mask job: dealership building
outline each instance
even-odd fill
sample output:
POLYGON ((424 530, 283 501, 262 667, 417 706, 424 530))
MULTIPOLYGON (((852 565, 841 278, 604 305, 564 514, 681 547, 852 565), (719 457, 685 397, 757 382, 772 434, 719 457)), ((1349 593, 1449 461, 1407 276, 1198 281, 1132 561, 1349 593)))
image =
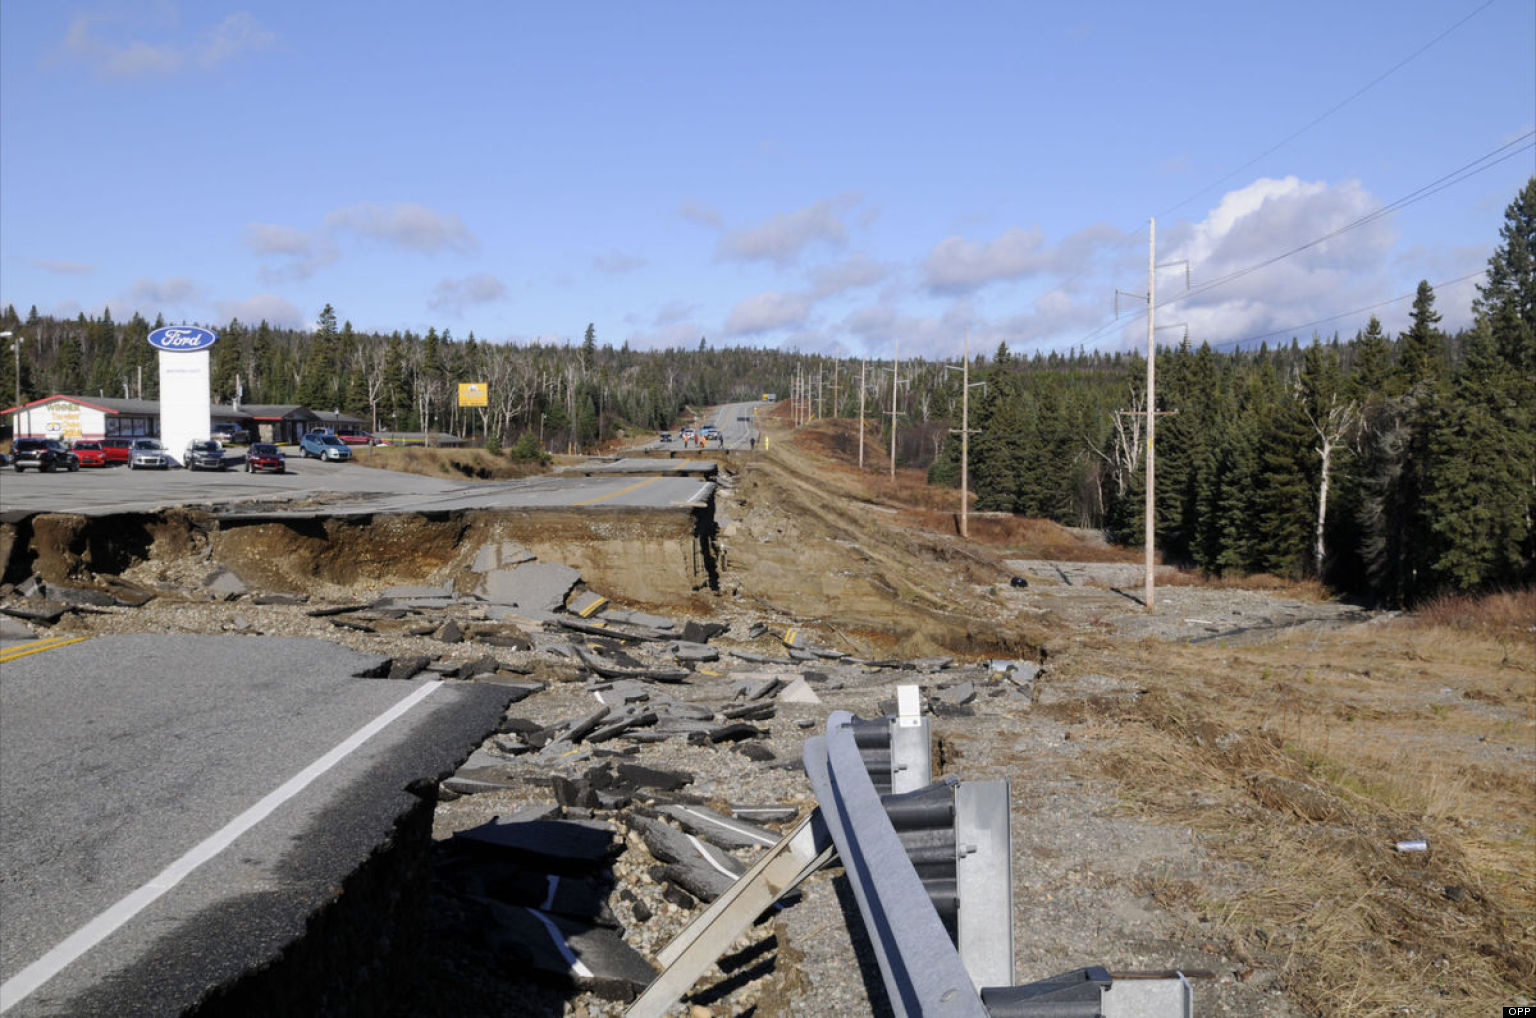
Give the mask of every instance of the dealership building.
MULTIPOLYGON (((63 394, 55 394, 1 411, 9 420, 12 437, 56 438, 66 441, 115 437, 161 437, 161 403, 153 400, 86 397, 63 394)), ((254 440, 294 445, 305 432, 326 429, 335 431, 364 430, 365 422, 359 418, 335 412, 315 411, 301 405, 209 405, 210 426, 228 425, 245 431, 254 440)))

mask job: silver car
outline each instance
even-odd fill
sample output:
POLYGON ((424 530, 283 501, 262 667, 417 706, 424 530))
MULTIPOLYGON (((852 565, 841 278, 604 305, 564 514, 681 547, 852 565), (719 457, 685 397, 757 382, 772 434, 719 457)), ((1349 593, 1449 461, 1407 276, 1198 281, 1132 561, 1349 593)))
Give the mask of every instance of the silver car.
POLYGON ((142 438, 134 440, 131 447, 128 465, 130 469, 169 469, 172 461, 162 445, 157 439, 142 438))

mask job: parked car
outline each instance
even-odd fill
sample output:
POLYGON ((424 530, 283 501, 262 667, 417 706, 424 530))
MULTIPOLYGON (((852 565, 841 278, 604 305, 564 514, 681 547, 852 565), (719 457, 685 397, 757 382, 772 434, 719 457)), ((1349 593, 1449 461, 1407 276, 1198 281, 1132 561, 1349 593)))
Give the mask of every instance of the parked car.
POLYGON ((148 438, 133 439, 128 465, 130 469, 170 469, 171 459, 159 440, 148 438))
POLYGON ((275 444, 258 442, 251 445, 247 451, 245 459, 245 472, 269 471, 279 473, 286 473, 286 458, 275 444))
POLYGON ((82 467, 106 467, 108 463, 103 446, 99 440, 80 440, 73 443, 72 449, 82 467))
POLYGON ((107 465, 128 464, 131 458, 132 440, 125 438, 103 438, 100 443, 107 465))
POLYGON ((189 470, 213 470, 224 471, 228 465, 222 445, 216 440, 193 440, 188 443, 183 458, 183 466, 189 470))
POLYGON ((303 435, 300 440, 300 448, 304 457, 340 462, 352 459, 352 451, 337 435, 327 432, 310 432, 303 435))
POLYGON ((233 424, 220 423, 212 425, 211 432, 211 439, 226 444, 245 444, 249 442, 250 438, 249 432, 233 424))
POLYGON ((29 438, 17 438, 13 444, 11 452, 14 469, 19 473, 29 468, 45 472, 51 472, 62 468, 71 471, 77 471, 80 465, 78 457, 60 441, 53 439, 29 438))
POLYGON ((369 432, 359 429, 344 429, 337 432, 336 436, 344 443, 348 445, 362 445, 371 446, 377 444, 376 439, 369 432))

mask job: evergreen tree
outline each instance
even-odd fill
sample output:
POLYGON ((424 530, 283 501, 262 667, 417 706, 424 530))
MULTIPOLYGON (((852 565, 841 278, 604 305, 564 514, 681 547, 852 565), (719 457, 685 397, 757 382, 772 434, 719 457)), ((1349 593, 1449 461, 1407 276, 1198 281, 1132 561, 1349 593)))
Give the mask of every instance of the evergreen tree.
POLYGON ((1401 367, 1407 385, 1410 390, 1439 384, 1443 377, 1445 361, 1445 338, 1437 326, 1442 317, 1434 308, 1435 297, 1433 289, 1427 281, 1421 281, 1418 286, 1410 317, 1412 326, 1401 337, 1401 367))
POLYGON ((1498 391, 1503 365, 1485 318, 1474 329, 1446 411, 1437 422, 1427 445, 1431 466, 1425 497, 1427 527, 1432 543, 1428 559, 1436 581, 1455 590, 1471 590, 1528 579, 1530 562, 1524 550, 1530 526, 1528 482, 1529 465, 1511 454, 1520 444, 1499 414, 1497 400, 1490 401, 1487 394, 1498 391))

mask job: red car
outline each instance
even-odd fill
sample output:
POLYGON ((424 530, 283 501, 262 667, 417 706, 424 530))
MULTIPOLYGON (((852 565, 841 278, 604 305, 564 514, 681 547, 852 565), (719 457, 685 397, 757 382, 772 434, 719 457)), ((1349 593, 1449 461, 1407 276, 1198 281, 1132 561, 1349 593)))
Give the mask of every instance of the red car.
POLYGON ((245 472, 267 471, 282 473, 286 473, 286 461, 284 455, 275 444, 257 442, 248 447, 245 458, 245 472))
POLYGON ((132 439, 124 438, 105 438, 100 441, 106 463, 104 465, 112 465, 127 464, 131 456, 132 439))
POLYGON ((364 431, 351 429, 336 432, 337 436, 344 443, 348 445, 364 445, 371 446, 377 443, 370 433, 364 431))
POLYGON ((90 440, 81 440, 75 442, 72 447, 81 467, 106 467, 108 463, 105 450, 100 441, 90 440))

